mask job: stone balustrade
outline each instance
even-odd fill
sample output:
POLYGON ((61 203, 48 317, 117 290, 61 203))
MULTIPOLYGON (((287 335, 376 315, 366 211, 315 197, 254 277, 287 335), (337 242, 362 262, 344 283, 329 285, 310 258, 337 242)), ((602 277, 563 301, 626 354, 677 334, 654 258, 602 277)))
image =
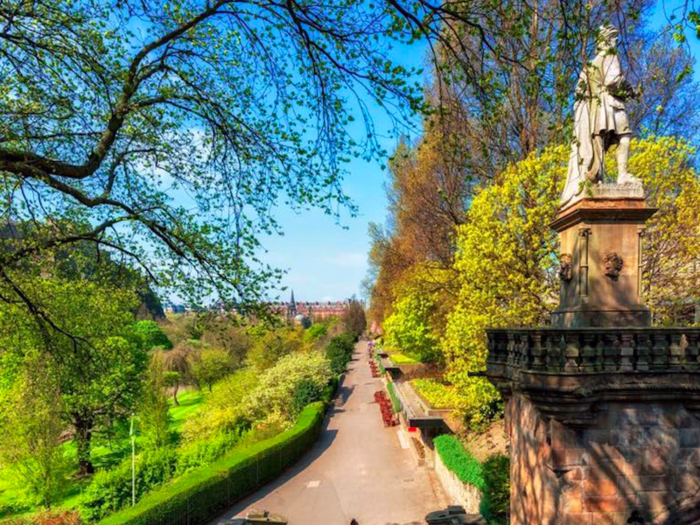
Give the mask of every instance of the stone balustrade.
POLYGON ((603 372, 700 372, 700 328, 534 328, 530 329, 492 329, 487 331, 489 354, 487 363, 490 373, 504 367, 508 376, 518 371, 564 374, 595 374, 603 372))

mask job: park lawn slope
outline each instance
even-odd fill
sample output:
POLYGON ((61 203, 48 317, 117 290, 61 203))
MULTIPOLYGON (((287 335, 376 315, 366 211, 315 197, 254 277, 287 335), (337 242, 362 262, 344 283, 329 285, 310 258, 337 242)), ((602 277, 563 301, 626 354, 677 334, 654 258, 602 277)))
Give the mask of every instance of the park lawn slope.
POLYGON ((203 524, 218 516, 228 507, 257 488, 275 477, 299 458, 315 441, 320 431, 324 413, 324 403, 317 402, 309 405, 301 412, 294 427, 274 437, 244 448, 236 449, 213 464, 182 476, 146 496, 135 506, 118 512, 102 520, 98 525, 153 525, 169 523, 187 523, 191 525, 203 524))

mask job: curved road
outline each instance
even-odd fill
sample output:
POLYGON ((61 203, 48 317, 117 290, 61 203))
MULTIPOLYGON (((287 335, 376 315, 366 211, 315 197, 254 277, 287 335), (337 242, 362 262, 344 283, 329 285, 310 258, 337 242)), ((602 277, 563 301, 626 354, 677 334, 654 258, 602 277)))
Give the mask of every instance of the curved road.
POLYGON ((289 525, 348 525, 353 517, 362 525, 424 525, 423 517, 429 512, 445 506, 445 496, 427 468, 416 466, 405 441, 398 438, 397 427, 387 428, 383 426, 379 409, 373 398, 374 392, 381 387, 381 380, 372 378, 369 368, 366 341, 356 344, 354 357, 341 384, 333 407, 329 410, 320 439, 312 449, 296 464, 279 478, 246 498, 210 525, 230 525, 236 523, 252 508, 269 510, 289 518, 289 525))

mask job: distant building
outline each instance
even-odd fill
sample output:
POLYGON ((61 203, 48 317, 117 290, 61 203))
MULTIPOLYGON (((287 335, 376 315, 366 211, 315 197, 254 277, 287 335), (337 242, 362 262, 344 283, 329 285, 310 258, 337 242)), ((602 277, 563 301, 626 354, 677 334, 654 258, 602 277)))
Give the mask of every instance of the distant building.
POLYGON ((304 317, 312 321, 317 321, 326 319, 332 317, 341 317, 348 309, 350 300, 330 302, 315 302, 295 301, 294 292, 292 290, 289 302, 272 303, 271 308, 290 320, 295 320, 300 316, 304 317))

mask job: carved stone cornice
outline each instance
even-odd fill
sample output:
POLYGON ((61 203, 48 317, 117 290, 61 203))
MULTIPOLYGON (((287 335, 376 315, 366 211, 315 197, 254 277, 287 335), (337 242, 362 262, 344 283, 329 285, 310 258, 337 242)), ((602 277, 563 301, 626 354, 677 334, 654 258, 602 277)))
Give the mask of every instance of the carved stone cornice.
POLYGON ((605 403, 619 401, 681 401, 690 411, 700 412, 700 369, 699 352, 700 328, 537 328, 533 329, 488 329, 489 353, 486 376, 507 399, 515 390, 528 397, 544 415, 572 425, 587 425, 595 423, 599 408, 605 403))

